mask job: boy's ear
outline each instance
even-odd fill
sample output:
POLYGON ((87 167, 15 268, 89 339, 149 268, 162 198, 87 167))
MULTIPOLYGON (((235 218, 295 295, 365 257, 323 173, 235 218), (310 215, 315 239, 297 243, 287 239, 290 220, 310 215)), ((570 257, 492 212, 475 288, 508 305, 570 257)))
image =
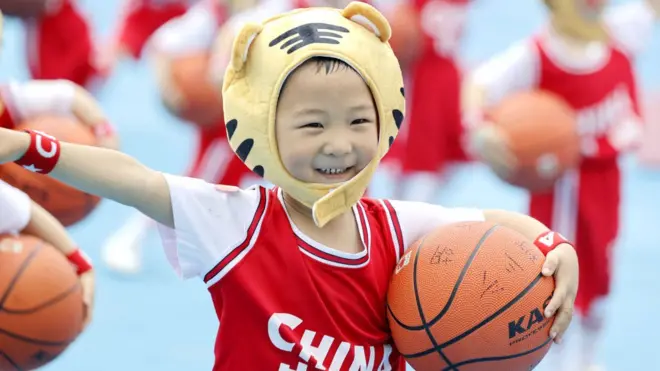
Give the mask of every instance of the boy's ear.
POLYGON ((262 31, 263 27, 262 25, 254 23, 246 23, 240 30, 234 40, 231 59, 231 65, 234 71, 240 71, 246 62, 251 44, 257 35, 262 31))
POLYGON ((361 25, 379 37, 381 41, 386 42, 391 38, 391 28, 386 18, 378 11, 373 7, 363 2, 351 2, 342 12, 343 16, 361 25))

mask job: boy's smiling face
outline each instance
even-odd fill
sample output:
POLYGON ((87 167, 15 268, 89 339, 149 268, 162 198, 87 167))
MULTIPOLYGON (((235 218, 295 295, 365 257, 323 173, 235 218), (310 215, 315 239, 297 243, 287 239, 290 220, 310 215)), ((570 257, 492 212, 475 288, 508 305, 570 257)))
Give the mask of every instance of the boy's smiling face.
POLYGON ((279 97, 276 119, 276 130, 278 150, 284 167, 294 178, 307 183, 320 183, 333 184, 348 181, 363 169, 376 156, 378 147, 378 120, 377 113, 370 90, 359 74, 347 65, 339 61, 326 58, 314 58, 301 65, 288 77, 279 97))

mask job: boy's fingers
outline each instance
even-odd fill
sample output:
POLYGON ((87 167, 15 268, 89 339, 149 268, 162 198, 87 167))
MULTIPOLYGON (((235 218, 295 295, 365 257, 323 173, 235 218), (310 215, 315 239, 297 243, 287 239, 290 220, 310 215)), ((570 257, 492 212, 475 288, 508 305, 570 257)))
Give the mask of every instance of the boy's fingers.
POLYGON ((556 271, 558 266, 559 266, 559 259, 558 254, 555 253, 555 251, 551 251, 547 256, 544 263, 542 270, 542 274, 545 276, 549 276, 553 275, 556 271))
POLYGON ((544 313, 546 317, 552 317, 556 312, 563 304, 566 298, 566 289, 558 285, 554 292, 552 297, 546 308, 544 313))
POLYGON ((571 322, 573 315, 574 309, 573 311, 572 301, 566 301, 564 305, 563 304, 558 312, 550 332, 551 336, 556 343, 559 343, 571 322))

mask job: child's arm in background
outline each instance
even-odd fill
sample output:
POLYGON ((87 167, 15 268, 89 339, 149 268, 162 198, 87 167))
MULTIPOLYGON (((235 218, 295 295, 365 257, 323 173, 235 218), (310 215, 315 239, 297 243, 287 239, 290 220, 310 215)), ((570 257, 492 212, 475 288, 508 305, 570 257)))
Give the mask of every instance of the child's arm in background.
POLYGON ((532 40, 525 40, 515 44, 503 52, 493 57, 469 72, 463 84, 462 90, 461 104, 469 140, 467 152, 478 159, 487 163, 497 175, 505 180, 516 165, 516 158, 510 153, 508 141, 495 126, 490 124, 484 116, 485 111, 500 103, 504 99, 512 94, 533 89, 538 83, 538 53, 532 40))
MULTIPOLYGON (((133 207, 159 222, 173 228, 174 224, 172 213, 172 207, 168 185, 163 174, 147 167, 131 157, 115 150, 65 143, 61 143, 61 152, 57 164, 49 175, 80 190, 133 207)), ((0 129, 0 163, 16 161, 28 150, 31 141, 30 134, 6 129, 0 129)))
MULTIPOLYGON (((88 259, 79 250, 75 243, 70 237, 63 226, 49 213, 33 201, 23 192, 0 181, 0 233, 21 233, 37 237, 54 247, 75 263, 77 259, 88 259)), ((92 315, 95 283, 94 278, 94 272, 89 261, 85 260, 82 265, 77 265, 79 269, 83 268, 80 272, 79 278, 82 286, 83 298, 86 308, 84 325, 86 326, 91 320, 92 315)))
POLYGON ((33 80, 23 83, 12 83, 5 86, 0 90, 2 101, 9 113, 10 119, 9 127, 20 125, 22 121, 45 115, 73 116, 93 131, 98 140, 100 146, 108 148, 118 148, 118 139, 104 112, 94 97, 86 90, 73 82, 62 80, 33 80))

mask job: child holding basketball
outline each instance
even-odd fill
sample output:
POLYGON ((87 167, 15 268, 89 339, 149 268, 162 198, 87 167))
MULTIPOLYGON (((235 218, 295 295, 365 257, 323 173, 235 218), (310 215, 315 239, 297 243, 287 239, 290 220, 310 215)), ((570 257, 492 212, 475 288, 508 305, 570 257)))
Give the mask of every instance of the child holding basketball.
MULTIPOLYGON (((566 173, 549 192, 531 194, 530 215, 556 229, 575 242, 580 261, 580 286, 575 306, 581 316, 582 348, 581 369, 596 369, 595 355, 604 320, 604 300, 610 292, 612 249, 619 230, 620 174, 618 155, 634 148, 641 138, 642 129, 634 67, 634 58, 651 36, 655 21, 660 13, 660 0, 643 0, 618 6, 603 14, 606 1, 569 0, 544 0, 550 11, 549 25, 536 35, 517 44, 476 69, 465 87, 465 111, 475 117, 481 116, 484 110, 494 107, 506 97, 521 91, 536 89, 549 91, 563 98, 576 112, 582 159, 579 167, 566 173)), ((502 178, 507 179, 516 162, 503 135, 495 126, 479 123, 472 136, 479 156, 502 178)))
POLYGON ((57 248, 71 263, 75 268, 79 276, 83 294, 83 300, 85 307, 85 315, 84 326, 86 327, 91 321, 93 310, 95 281, 93 268, 91 262, 84 252, 78 248, 69 236, 63 226, 49 213, 33 201, 24 193, 0 180, 0 239, 3 234, 10 234, 21 233, 37 237, 57 248))
POLYGON ((299 369, 309 368, 343 370, 372 367, 379 370, 406 369, 401 355, 392 347, 385 310, 387 286, 396 265, 408 246, 434 228, 451 222, 488 220, 517 230, 532 241, 547 241, 548 251, 542 274, 555 276, 556 290, 546 309, 546 316, 557 315, 550 334, 558 342, 570 321, 578 277, 577 258, 572 245, 537 221, 521 214, 495 210, 451 209, 429 204, 361 198, 379 162, 395 138, 403 117, 404 101, 401 71, 388 43, 390 25, 376 9, 363 3, 350 3, 345 9, 315 8, 293 11, 259 24, 248 23, 238 32, 223 87, 227 131, 232 148, 250 169, 278 186, 271 190, 261 187, 243 189, 155 172, 120 152, 65 143, 41 133, 0 130, 0 161, 35 166, 70 185, 133 207, 160 222, 166 255, 176 271, 184 277, 201 277, 208 286, 221 325, 216 341, 214 370, 299 369), (49 158, 39 155, 37 142, 54 152, 49 158))

